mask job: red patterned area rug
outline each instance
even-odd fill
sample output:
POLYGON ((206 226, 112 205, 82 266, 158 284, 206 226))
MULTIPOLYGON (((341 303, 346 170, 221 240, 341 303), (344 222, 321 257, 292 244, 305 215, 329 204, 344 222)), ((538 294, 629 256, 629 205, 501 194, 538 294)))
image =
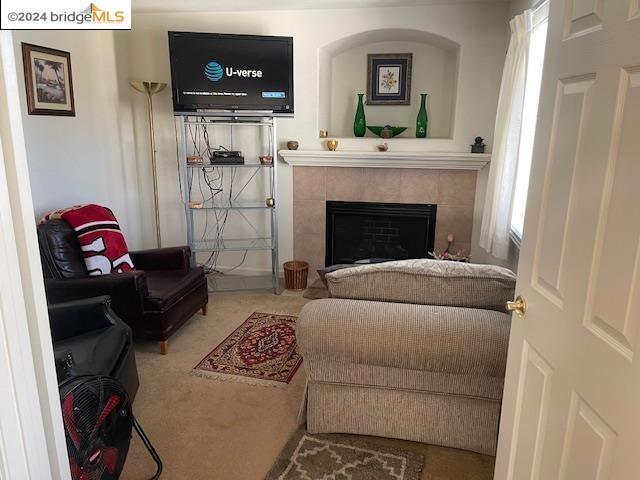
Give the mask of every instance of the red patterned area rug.
POLYGON ((208 354, 194 367, 193 374, 208 378, 243 382, 255 385, 274 386, 286 386, 292 379, 302 362, 302 358, 297 351, 295 328, 296 316, 255 312, 212 351, 208 354))

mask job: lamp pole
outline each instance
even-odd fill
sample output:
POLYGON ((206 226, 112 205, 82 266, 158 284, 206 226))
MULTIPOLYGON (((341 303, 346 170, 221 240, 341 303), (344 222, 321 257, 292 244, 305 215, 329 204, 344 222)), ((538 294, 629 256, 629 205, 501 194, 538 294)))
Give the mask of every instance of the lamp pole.
POLYGON ((158 183, 157 178, 157 168, 155 142, 153 111, 153 105, 152 96, 157 93, 163 90, 167 85, 166 83, 145 81, 131 81, 130 85, 136 90, 147 95, 147 104, 149 132, 152 169, 153 178, 154 198, 155 222, 157 246, 161 247, 160 221, 159 210, 158 183))

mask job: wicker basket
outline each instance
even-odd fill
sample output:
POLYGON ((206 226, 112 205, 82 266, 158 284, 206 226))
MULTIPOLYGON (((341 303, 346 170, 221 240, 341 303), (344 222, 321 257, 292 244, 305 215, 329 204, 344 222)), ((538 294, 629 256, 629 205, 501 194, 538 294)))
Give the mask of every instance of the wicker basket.
POLYGON ((309 265, 306 261, 289 261, 284 263, 284 272, 286 289, 291 290, 303 290, 307 288, 307 284, 309 265))

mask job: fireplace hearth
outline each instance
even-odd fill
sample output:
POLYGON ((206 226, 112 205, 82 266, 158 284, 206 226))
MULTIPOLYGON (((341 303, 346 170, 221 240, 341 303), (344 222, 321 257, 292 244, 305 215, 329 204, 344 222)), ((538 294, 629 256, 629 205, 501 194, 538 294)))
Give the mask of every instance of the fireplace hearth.
POLYGON ((397 260, 428 257, 434 248, 437 205, 431 204, 386 203, 364 202, 326 201, 326 250, 325 266, 343 263, 353 263, 361 260, 386 259, 393 259, 397 260))

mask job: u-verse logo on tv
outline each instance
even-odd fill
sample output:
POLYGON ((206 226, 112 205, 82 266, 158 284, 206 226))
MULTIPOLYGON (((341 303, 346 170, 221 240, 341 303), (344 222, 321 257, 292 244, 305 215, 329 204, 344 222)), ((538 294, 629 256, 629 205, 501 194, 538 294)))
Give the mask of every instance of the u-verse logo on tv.
POLYGON ((206 78, 213 82, 218 82, 224 77, 255 78, 262 78, 263 74, 262 70, 250 69, 245 68, 223 67, 218 61, 210 61, 205 65, 204 72, 206 78))

